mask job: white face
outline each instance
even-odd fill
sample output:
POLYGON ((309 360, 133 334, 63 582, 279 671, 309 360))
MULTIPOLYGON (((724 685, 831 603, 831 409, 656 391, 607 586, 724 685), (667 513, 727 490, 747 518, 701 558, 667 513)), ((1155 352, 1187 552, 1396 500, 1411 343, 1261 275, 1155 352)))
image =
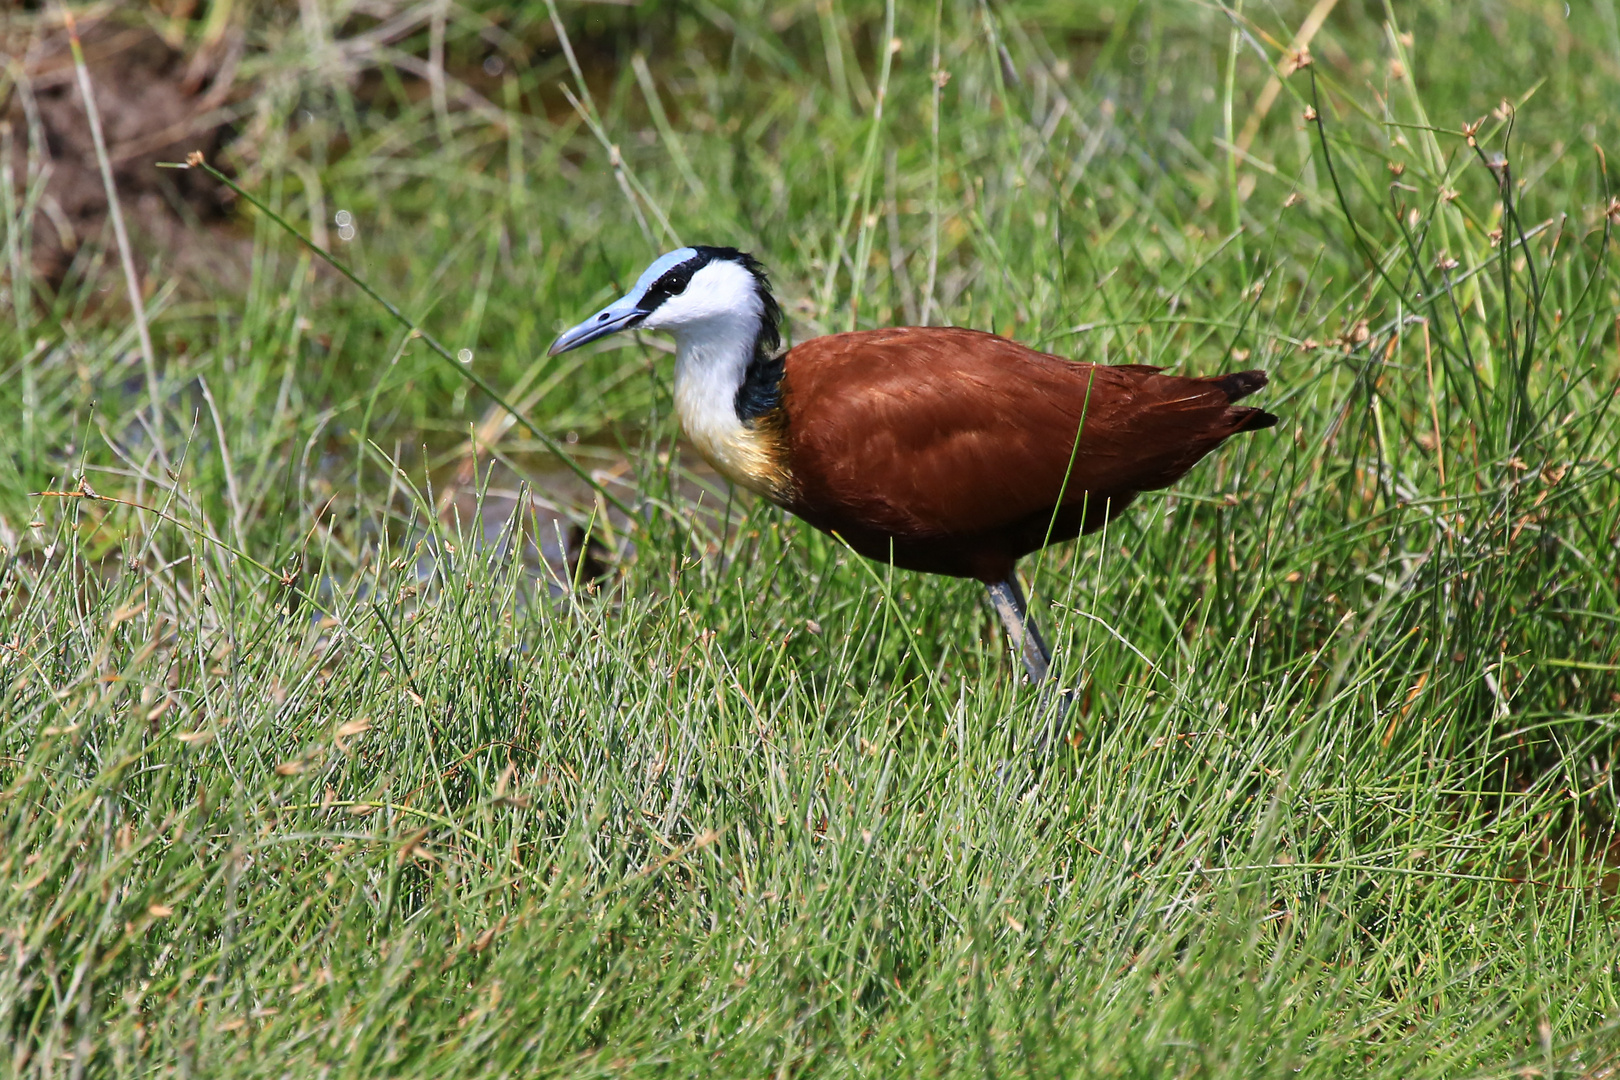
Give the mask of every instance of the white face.
POLYGON ((745 265, 714 255, 696 271, 687 272, 688 265, 697 265, 705 256, 694 248, 683 248, 664 254, 644 271, 629 293, 595 315, 561 334, 548 351, 551 356, 634 326, 672 332, 683 346, 697 346, 702 352, 732 352, 739 348, 750 354, 766 308, 757 279, 745 265))
POLYGON ((640 324, 645 328, 678 332, 687 328, 695 328, 718 320, 735 322, 754 327, 763 312, 754 277, 744 266, 727 260, 717 260, 707 264, 695 273, 682 293, 667 298, 640 324))

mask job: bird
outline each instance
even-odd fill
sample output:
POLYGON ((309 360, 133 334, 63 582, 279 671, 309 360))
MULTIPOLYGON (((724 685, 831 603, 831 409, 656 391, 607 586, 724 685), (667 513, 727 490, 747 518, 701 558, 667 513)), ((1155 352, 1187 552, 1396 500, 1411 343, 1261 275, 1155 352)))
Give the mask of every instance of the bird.
POLYGON ((1044 353, 992 333, 960 327, 902 327, 834 333, 781 349, 782 312, 761 261, 731 246, 688 246, 657 257, 624 296, 560 335, 547 352, 553 356, 632 328, 668 332, 676 341, 673 398, 681 427, 690 442, 720 475, 840 540, 862 556, 903 569, 981 581, 1032 683, 1042 684, 1051 672, 1052 654, 1029 608, 1014 567, 1022 556, 1101 528, 1144 492, 1167 488, 1228 437, 1275 426, 1278 418, 1262 409, 1233 404, 1268 384, 1260 369, 1190 378, 1144 364, 1095 364, 1044 353))

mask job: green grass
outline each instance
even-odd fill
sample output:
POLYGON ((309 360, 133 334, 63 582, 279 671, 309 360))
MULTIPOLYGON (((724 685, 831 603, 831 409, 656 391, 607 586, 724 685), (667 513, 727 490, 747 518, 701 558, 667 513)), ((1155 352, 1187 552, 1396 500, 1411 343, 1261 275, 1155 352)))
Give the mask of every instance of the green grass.
MULTIPOLYGON (((1230 153, 1306 7, 1028 4, 720 6, 565 9, 582 82, 554 43, 545 7, 451 13, 444 54, 488 105, 449 85, 442 100, 382 55, 322 65, 295 16, 247 7, 244 77, 263 80, 230 165, 245 187, 316 236, 526 412, 594 468, 629 467, 608 489, 636 510, 634 523, 580 498, 576 519, 633 545, 598 589, 537 575, 521 541, 439 507, 485 483, 457 476, 491 403, 260 214, 240 215, 252 277, 238 294, 166 272, 178 253, 154 253, 149 305, 160 370, 156 416, 114 258, 87 251, 70 280, 0 320, 0 799, 0 1067, 8 1075, 361 1075, 1612 1076, 1620 1058, 1615 759, 1620 736, 1620 418, 1610 199, 1620 28, 1612 3, 1412 4, 1397 12, 1346 0, 1241 154, 1230 153), (1028 565, 1066 680, 1085 687, 1072 740, 1053 756, 1031 755, 1042 716, 973 584, 889 572, 750 498, 698 488, 670 415, 668 357, 628 338, 547 362, 545 345, 678 239, 749 247, 770 266, 795 337, 923 319, 993 329, 1065 354, 1201 372, 1264 366, 1279 428, 1237 441, 1109 530, 1028 565), (1501 152, 1513 171, 1506 198, 1482 157, 1501 152), (106 499, 41 497, 84 478, 106 499), (480 74, 495 40, 504 70, 480 74)), ((518 427, 481 451, 546 484, 560 471, 518 427)), ((26 201, 7 203, 8 266, 26 254, 26 201)), ((427 23, 396 48, 430 56, 427 23)), ((325 31, 350 41, 371 25, 359 17, 325 31)))

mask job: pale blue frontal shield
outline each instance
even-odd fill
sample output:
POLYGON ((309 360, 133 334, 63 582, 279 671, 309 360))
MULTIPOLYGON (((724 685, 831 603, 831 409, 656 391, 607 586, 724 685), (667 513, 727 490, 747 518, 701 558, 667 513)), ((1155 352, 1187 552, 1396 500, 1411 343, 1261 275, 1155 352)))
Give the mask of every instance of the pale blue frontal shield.
POLYGON ((694 248, 684 247, 662 255, 651 264, 640 276, 632 289, 625 299, 638 301, 659 278, 669 270, 693 258, 698 254, 694 248))
POLYGON ((638 306, 653 285, 669 270, 696 256, 697 252, 691 248, 681 248, 662 255, 644 270, 629 293, 583 322, 569 329, 559 336, 548 351, 548 355, 556 355, 634 325, 648 313, 638 306))

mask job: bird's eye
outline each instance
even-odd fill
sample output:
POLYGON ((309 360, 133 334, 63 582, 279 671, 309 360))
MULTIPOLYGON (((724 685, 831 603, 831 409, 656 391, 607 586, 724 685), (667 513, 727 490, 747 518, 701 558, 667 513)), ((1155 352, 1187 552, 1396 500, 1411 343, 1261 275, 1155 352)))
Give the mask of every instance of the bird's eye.
POLYGON ((608 318, 608 314, 604 312, 598 316, 598 322, 606 321, 608 318))

